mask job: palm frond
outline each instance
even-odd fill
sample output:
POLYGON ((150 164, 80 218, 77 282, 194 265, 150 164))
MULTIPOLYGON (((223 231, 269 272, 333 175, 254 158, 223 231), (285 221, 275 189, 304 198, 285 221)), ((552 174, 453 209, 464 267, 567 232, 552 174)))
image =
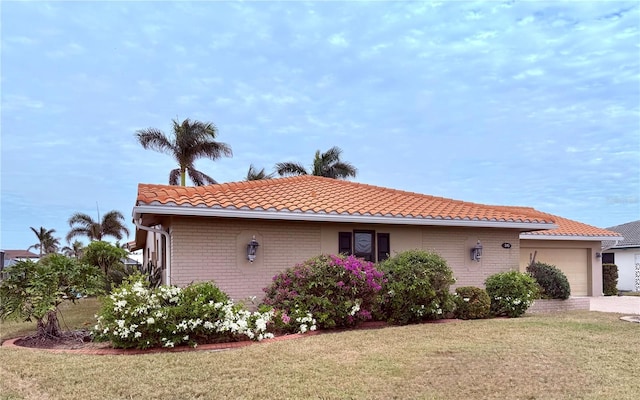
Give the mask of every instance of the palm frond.
POLYGON ((272 179, 274 175, 274 173, 267 174, 265 170, 265 168, 263 168, 259 171, 255 168, 253 164, 251 164, 247 173, 245 180, 248 181, 267 179, 272 179))
POLYGON ((307 175, 308 173, 307 171, 301 164, 292 162, 284 162, 275 164, 275 169, 277 174, 281 176, 290 176, 307 175))
POLYGON ((180 185, 180 176, 181 178, 180 169, 178 168, 170 171, 169 178, 169 185, 172 185, 176 186, 180 185))
POLYGON ((196 186, 203 186, 207 184, 217 184, 217 181, 211 177, 193 168, 188 168, 187 172, 190 178, 196 186))
POLYGON ((138 130, 135 135, 139 143, 146 149, 151 149, 159 152, 168 153, 172 153, 174 149, 174 143, 166 137, 166 135, 161 131, 157 129, 153 128, 146 128, 148 129, 138 130))

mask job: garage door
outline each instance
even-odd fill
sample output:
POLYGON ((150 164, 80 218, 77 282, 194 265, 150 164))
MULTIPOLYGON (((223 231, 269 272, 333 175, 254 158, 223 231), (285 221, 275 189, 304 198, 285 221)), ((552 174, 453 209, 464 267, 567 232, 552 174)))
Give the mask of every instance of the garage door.
POLYGON ((520 261, 520 270, 525 271, 526 267, 529 263, 530 254, 537 250, 536 261, 554 265, 564 272, 570 284, 572 296, 587 296, 589 291, 588 268, 588 254, 586 249, 551 249, 521 248, 520 261))

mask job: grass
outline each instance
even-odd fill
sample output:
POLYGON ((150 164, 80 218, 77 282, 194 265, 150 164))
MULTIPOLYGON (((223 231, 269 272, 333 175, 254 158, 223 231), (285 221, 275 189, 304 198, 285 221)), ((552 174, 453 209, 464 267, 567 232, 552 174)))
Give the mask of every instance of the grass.
MULTIPOLYGON (((520 318, 467 321, 331 333, 292 340, 259 344, 230 351, 150 354, 139 356, 99 356, 56 354, 26 349, 0 349, 0 399, 64 399, 73 398, 96 399, 295 399, 302 398, 325 399, 586 399, 637 399, 637 378, 640 374, 640 324, 619 321, 619 315, 584 311, 550 315, 533 315, 520 318)), ((88 313, 90 302, 77 305, 84 308, 85 316, 67 316, 66 320, 81 324, 96 311, 88 313)))
MULTIPOLYGON (((94 315, 97 313, 100 306, 98 299, 94 298, 83 298, 74 303, 68 302, 63 303, 60 307, 59 321, 62 329, 67 330, 86 328, 91 328, 95 323, 94 315)), ((0 341, 25 335, 36 332, 36 322, 10 321, 0 323, 0 341)))

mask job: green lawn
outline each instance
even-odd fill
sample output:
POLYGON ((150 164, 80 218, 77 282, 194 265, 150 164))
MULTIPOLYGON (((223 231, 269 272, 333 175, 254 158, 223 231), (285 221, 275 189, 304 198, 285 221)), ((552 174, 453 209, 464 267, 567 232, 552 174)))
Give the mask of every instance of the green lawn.
MULTIPOLYGON (((259 344, 235 350, 212 352, 163 353, 138 356, 99 356, 56 354, 27 349, 0 349, 0 399, 332 399, 638 399, 637 379, 640 374, 640 325, 619 320, 619 315, 593 312, 572 312, 563 314, 526 316, 518 319, 500 319, 417 325, 326 334, 286 341, 259 344)), ((64 317, 80 326, 90 320, 96 306, 94 299, 81 303, 85 317, 64 317)), ((2 335, 6 337, 24 331, 25 327, 16 330, 12 324, 4 324, 2 335)))

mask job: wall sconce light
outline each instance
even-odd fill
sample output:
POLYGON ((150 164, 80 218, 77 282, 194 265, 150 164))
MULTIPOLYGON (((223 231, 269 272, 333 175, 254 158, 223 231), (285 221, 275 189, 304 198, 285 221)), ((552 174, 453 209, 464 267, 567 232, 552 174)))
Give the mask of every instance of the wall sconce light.
POLYGON ((596 252, 595 255, 596 258, 599 259, 601 258, 601 254, 600 252, 596 252))
POLYGON ((476 245, 472 248, 471 249, 470 253, 471 257, 471 260, 478 262, 480 262, 482 255, 482 251, 483 247, 480 242, 479 240, 478 240, 476 245))
POLYGON ((259 244, 256 239, 254 234, 252 239, 247 245, 247 259, 252 263, 253 263, 256 257, 257 250, 259 246, 259 244))

